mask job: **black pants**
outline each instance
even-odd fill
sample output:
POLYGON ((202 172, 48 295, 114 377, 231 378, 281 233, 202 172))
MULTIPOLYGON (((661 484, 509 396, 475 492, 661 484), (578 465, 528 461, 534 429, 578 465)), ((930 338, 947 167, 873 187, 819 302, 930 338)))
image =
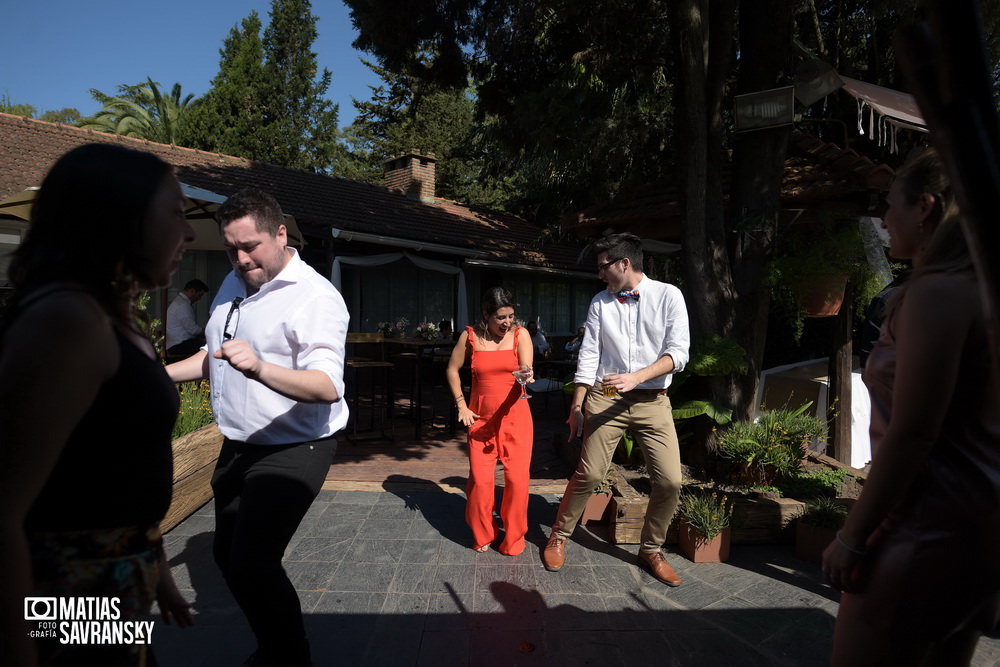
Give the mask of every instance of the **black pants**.
POLYGON ((225 439, 212 480, 215 497, 216 523, 214 557, 232 593, 246 616, 258 642, 258 650, 268 663, 293 666, 310 664, 309 648, 298 597, 281 564, 284 551, 324 481, 336 449, 336 439, 331 438, 290 445, 255 445, 225 439))

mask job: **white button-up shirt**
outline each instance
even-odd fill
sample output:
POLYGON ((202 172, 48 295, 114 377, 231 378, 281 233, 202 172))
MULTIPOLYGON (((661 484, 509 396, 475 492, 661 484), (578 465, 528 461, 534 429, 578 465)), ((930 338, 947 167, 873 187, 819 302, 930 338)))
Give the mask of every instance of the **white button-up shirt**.
POLYGON ((342 297, 331 283, 302 261, 292 248, 293 257, 282 271, 252 296, 247 296, 244 284, 233 271, 224 280, 212 305, 210 318, 206 328, 206 346, 209 356, 212 408, 220 431, 228 438, 255 444, 292 444, 330 436, 345 427, 349 412, 344 397, 344 357, 349 315, 342 297), (321 370, 329 376, 341 399, 333 403, 304 403, 279 394, 258 381, 249 379, 224 360, 212 357, 223 341, 224 327, 235 297, 244 298, 230 319, 228 331, 236 338, 247 341, 261 360, 294 370, 321 370))
POLYGON ((197 337, 202 331, 196 321, 193 306, 188 296, 181 291, 175 298, 168 307, 166 315, 165 345, 168 349, 191 338, 197 337))
MULTIPOLYGON (((683 370, 688 361, 690 341, 688 316, 683 295, 675 286, 643 277, 635 288, 639 294, 639 300, 630 299, 620 303, 615 295, 605 290, 595 296, 590 304, 585 325, 585 334, 580 348, 574 383, 592 385, 599 379, 598 374, 600 368, 617 368, 625 372, 634 372, 649 366, 668 353, 673 359, 675 373, 683 370)), ((662 390, 670 386, 672 374, 664 374, 640 384, 637 388, 662 390)))

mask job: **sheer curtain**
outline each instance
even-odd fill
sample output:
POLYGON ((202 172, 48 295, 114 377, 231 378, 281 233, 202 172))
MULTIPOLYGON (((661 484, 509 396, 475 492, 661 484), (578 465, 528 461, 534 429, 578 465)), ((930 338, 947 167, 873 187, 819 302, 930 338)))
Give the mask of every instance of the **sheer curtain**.
POLYGON ((410 261, 419 268, 458 276, 457 285, 457 302, 456 327, 464 326, 468 321, 467 296, 464 272, 461 268, 442 262, 422 258, 406 252, 398 252, 364 256, 338 256, 334 259, 331 272, 331 282, 338 290, 342 292, 342 283, 341 266, 345 264, 367 267, 376 266, 391 263, 404 258, 410 261))

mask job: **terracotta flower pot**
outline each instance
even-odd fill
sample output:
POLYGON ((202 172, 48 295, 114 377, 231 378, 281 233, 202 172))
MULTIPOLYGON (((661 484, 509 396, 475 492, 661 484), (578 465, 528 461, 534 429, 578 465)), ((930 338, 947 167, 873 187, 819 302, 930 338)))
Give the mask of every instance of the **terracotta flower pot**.
POLYGON ((741 476, 745 483, 750 486, 771 486, 781 475, 781 470, 774 465, 766 464, 762 466, 750 465, 745 465, 742 467, 741 476))
POLYGON ((801 559, 813 562, 821 562, 823 553, 827 546, 835 539, 836 530, 828 528, 823 528, 800 522, 796 524, 795 537, 795 556, 801 559))
POLYGON ((712 540, 706 540, 700 533, 682 520, 679 526, 679 548, 682 554, 690 560, 697 563, 718 562, 725 562, 729 558, 731 535, 731 528, 727 527, 712 540))
POLYGON ((847 276, 828 276, 826 277, 818 278, 813 282, 800 285, 796 290, 796 295, 800 306, 804 312, 806 317, 820 318, 833 316, 838 314, 843 303, 847 280, 847 276))
POLYGON ((607 511, 612 495, 610 491, 606 492, 594 492, 588 500, 580 523, 605 523, 607 520, 607 511))

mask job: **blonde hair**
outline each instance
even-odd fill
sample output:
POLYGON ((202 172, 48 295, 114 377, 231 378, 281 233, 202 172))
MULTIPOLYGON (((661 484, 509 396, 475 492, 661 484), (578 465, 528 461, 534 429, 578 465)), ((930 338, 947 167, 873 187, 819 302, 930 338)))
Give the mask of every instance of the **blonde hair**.
POLYGON ((932 148, 926 148, 912 157, 897 171, 896 180, 901 182, 902 191, 911 204, 924 194, 930 194, 934 199, 934 207, 923 226, 929 238, 920 255, 920 263, 901 287, 894 292, 887 306, 887 313, 893 312, 905 296, 906 286, 922 276, 934 273, 954 273, 972 271, 973 267, 968 245, 961 224, 961 214, 942 160, 932 148))

